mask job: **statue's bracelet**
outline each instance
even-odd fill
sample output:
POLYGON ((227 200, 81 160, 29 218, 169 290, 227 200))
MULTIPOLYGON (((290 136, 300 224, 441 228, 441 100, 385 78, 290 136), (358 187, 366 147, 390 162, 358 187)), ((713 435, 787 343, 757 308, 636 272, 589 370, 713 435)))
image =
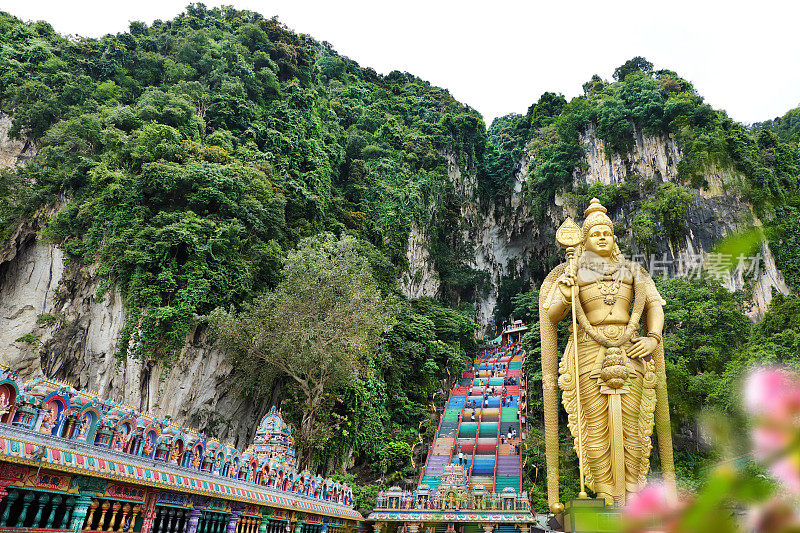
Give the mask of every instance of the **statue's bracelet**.
POLYGON ((648 332, 646 336, 656 339, 658 343, 659 343, 663 342, 663 338, 659 333, 653 332, 648 332))

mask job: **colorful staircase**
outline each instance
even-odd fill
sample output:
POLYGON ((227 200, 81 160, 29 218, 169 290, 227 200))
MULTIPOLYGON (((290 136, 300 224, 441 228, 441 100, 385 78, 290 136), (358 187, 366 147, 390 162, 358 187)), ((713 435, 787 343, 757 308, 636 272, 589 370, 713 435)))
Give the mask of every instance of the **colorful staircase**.
POLYGON ((461 380, 453 387, 420 478, 420 484, 427 484, 435 491, 440 482, 446 464, 459 462, 459 451, 463 456, 463 461, 467 468, 469 485, 484 485, 488 491, 500 492, 507 487, 513 487, 519 495, 521 491, 521 457, 516 452, 514 445, 520 444, 521 430, 518 404, 521 391, 522 366, 525 354, 519 345, 511 345, 486 352, 475 360, 472 368, 462 373, 461 380), (516 438, 507 438, 510 429, 516 438))

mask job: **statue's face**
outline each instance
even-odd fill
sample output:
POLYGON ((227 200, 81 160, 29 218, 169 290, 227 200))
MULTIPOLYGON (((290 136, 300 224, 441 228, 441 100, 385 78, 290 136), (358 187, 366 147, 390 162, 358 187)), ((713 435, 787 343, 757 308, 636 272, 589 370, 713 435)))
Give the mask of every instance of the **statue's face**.
POLYGON ((602 257, 609 257, 614 249, 615 239, 613 229, 607 225, 603 224, 599 224, 591 228, 584 245, 585 250, 593 252, 602 257))

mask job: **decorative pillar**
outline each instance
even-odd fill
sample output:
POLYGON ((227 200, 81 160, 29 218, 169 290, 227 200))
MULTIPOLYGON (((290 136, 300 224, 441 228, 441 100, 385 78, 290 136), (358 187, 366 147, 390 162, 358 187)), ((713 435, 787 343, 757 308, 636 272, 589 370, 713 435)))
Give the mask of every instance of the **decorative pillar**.
POLYGON ((157 507, 158 512, 158 516, 157 529, 156 533, 169 533, 169 524, 170 520, 169 513, 170 509, 166 507, 157 507))
POLYGON ((96 529, 101 532, 105 524, 105 518, 109 508, 111 507, 111 503, 106 499, 101 505, 101 513, 99 521, 96 529))
POLYGON ((375 522, 373 525, 374 533, 381 533, 382 530, 385 524, 381 522, 375 522))
POLYGON ((524 523, 525 524, 520 524, 519 529, 520 527, 520 533, 528 533, 530 528, 528 524, 524 523))
POLYGON ((27 517, 28 510, 35 496, 33 492, 27 492, 23 497, 23 507, 16 523, 15 527, 23 527, 23 524, 27 517))
POLYGON ((62 496, 58 495, 54 495, 51 501, 51 509, 45 523, 44 528, 49 529, 53 528, 53 524, 56 510, 60 505, 62 501, 62 496))
POLYGON ((164 520, 164 508, 157 507, 156 506, 152 512, 153 516, 151 523, 150 529, 151 533, 156 533, 163 529, 162 524, 164 520))
POLYGON ((75 502, 72 512, 72 521, 70 527, 74 533, 80 533, 90 505, 95 494, 106 491, 107 483, 104 479, 93 478, 85 476, 76 476, 72 481, 71 487, 77 487, 79 491, 79 495, 75 502))
POLYGON ((189 528, 189 523, 191 519, 194 509, 183 509, 183 515, 182 526, 180 531, 183 533, 187 532, 189 528))
POLYGON ((37 509, 31 527, 38 527, 41 522, 43 511, 50 499, 50 495, 47 493, 41 493, 37 501, 37 509))
MULTIPOLYGON (((171 508, 168 510, 165 509, 164 514, 166 514, 167 519, 166 526, 159 529, 164 533, 173 533, 174 529, 175 509, 171 508)), ((162 517, 162 524, 164 520, 162 517)))
POLYGON ((268 517, 264 509, 262 507, 262 515, 260 523, 257 529, 258 533, 266 533, 269 522, 269 515, 268 517))
POLYGON ((157 492, 152 492, 148 491, 148 497, 142 510, 143 522, 140 533, 151 533, 153 526, 153 522, 156 516, 156 506, 155 506, 158 494, 157 492))
POLYGON ((187 519, 186 518, 186 509, 176 509, 176 518, 174 532, 182 532, 185 528, 187 519))
POLYGON ((413 523, 407 523, 406 525, 408 533, 418 533, 420 527, 420 523, 415 523, 411 522, 413 523))
POLYGON ((114 531, 114 526, 116 522, 116 518, 122 506, 120 502, 118 501, 113 504, 112 510, 112 514, 110 518, 108 527, 106 530, 108 533, 114 531))
POLYGON ((202 513, 202 504, 195 502, 189 516, 188 523, 186 530, 186 533, 196 533, 198 526, 199 521, 202 513))
POLYGON ((8 526, 8 522, 11 509, 19 495, 19 491, 15 490, 7 494, 6 507, 3 514, 0 518, 0 526, 8 526))
POLYGON ((122 508, 122 514, 117 531, 117 533, 122 533, 125 525, 126 519, 131 510, 131 506, 129 503, 125 503, 125 504, 122 508))
POLYGON ((235 533, 239 516, 241 509, 234 509, 232 506, 232 512, 229 518, 226 531, 229 533, 235 533))
POLYGON ((133 507, 130 522, 130 526, 128 530, 129 531, 130 531, 134 528, 137 516, 141 510, 141 505, 136 503, 133 507))
POLYGON ((483 524, 483 528, 485 533, 492 533, 494 526, 491 524, 483 524))
POLYGON ((74 417, 67 417, 66 421, 62 423, 61 433, 58 434, 64 438, 69 439, 72 433, 75 421, 74 417))
POLYGON ((82 530, 88 531, 92 529, 91 524, 92 526, 95 511, 100 505, 98 500, 93 499, 90 504, 88 508, 88 518, 86 519, 86 523, 82 530))
POLYGON ((76 504, 77 499, 73 496, 67 497, 65 511, 60 525, 60 529, 65 529, 69 526, 72 515, 72 512, 76 504))
POLYGON ((209 512, 203 512, 201 507, 199 522, 199 528, 198 526, 199 533, 206 533, 206 531, 209 519, 209 512))

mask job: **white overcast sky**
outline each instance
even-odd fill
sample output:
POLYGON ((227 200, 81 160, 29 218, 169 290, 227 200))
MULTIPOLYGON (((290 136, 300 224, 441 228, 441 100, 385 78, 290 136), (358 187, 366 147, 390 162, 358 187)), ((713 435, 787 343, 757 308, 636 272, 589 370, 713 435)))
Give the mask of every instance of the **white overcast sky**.
MULTIPOLYGON (((569 98, 581 93, 581 85, 595 73, 610 80, 614 68, 633 56, 643 55, 658 68, 670 68, 690 80, 712 106, 726 110, 734 119, 747 123, 773 118, 800 104, 800 4, 795 0, 749 0, 745 1, 665 0, 522 1, 358 0, 231 0, 220 2, 209 0, 207 6, 224 4, 275 16, 294 30, 331 43, 338 52, 383 74, 396 69, 407 71, 446 89, 456 98, 480 111, 489 125, 493 118, 512 112, 522 113, 545 91, 561 92, 569 98)), ((59 33, 95 36, 126 31, 130 21, 168 20, 184 9, 189 0, 13 0, 0 0, 0 8, 24 20, 47 20, 59 33)))

